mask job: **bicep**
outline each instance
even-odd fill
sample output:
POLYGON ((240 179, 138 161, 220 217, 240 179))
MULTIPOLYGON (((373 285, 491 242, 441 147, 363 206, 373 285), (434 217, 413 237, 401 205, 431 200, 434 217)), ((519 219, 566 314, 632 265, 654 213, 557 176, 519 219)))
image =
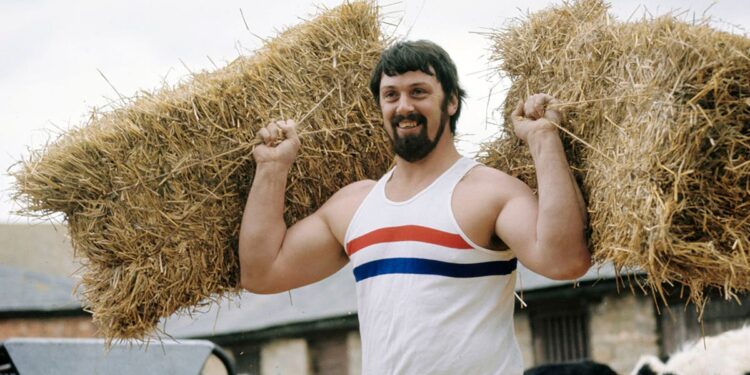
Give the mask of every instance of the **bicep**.
POLYGON ((322 211, 318 211, 290 227, 286 233, 279 253, 267 273, 269 277, 266 288, 268 293, 285 291, 313 283, 333 274, 344 266, 349 261, 342 247, 331 230, 322 211))
POLYGON ((530 269, 536 272, 544 265, 538 258, 537 243, 537 235, 538 201, 529 188, 524 185, 513 189, 512 194, 504 204, 498 216, 495 226, 496 235, 513 251, 520 262, 530 269))

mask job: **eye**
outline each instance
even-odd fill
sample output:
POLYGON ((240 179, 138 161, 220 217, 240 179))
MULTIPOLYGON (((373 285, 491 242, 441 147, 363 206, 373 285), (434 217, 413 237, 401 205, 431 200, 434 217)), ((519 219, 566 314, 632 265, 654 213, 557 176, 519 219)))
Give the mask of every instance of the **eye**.
POLYGON ((381 96, 384 100, 389 101, 395 100, 397 98, 397 94, 393 91, 385 91, 381 96))
POLYGON ((416 97, 420 97, 426 95, 427 93, 427 91, 421 88, 414 88, 412 91, 412 95, 416 97))

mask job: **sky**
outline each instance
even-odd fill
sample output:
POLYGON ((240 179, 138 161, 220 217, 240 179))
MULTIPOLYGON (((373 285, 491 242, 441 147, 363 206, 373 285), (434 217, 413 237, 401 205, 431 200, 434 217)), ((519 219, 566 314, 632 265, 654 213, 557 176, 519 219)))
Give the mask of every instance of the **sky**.
MULTIPOLYGON (((83 123, 93 108, 105 107, 120 95, 130 97, 141 91, 153 91, 166 83, 173 84, 189 78, 190 72, 215 70, 238 57, 251 55, 267 39, 315 14, 319 6, 334 7, 343 0, 212 1, 182 0, 137 0, 123 1, 101 0, 2 0, 0 4, 0 222, 26 223, 32 220, 11 214, 19 208, 10 199, 14 180, 6 173, 11 166, 66 130, 83 123)), ((497 76, 488 58, 490 44, 484 32, 503 27, 510 20, 561 2, 545 0, 506 1, 500 0, 378 0, 389 20, 400 20, 398 27, 388 29, 388 33, 400 38, 432 40, 446 49, 456 62, 461 82, 469 95, 457 127, 461 137, 459 147, 465 155, 472 156, 479 143, 494 136, 500 119, 495 110, 502 105, 508 83, 497 76)), ((620 21, 647 9, 653 15, 675 10, 687 11, 686 16, 710 14, 717 28, 747 35, 750 28, 750 13, 744 0, 652 0, 647 7, 639 0, 616 0, 611 10, 620 21)))

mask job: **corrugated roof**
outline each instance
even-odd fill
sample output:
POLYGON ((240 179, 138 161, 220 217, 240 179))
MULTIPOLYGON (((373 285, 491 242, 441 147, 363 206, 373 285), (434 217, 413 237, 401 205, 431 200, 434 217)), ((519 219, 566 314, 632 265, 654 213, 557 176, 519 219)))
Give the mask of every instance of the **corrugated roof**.
POLYGON ((79 267, 73 258, 73 250, 67 235, 67 228, 63 225, 41 224, 26 225, 22 224, 0 224, 0 264, 19 268, 49 275, 69 276, 79 267))
POLYGON ((257 330, 293 323, 307 322, 329 318, 357 314, 357 304, 354 280, 350 265, 333 275, 317 283, 283 293, 268 295, 260 295, 244 292, 237 298, 230 300, 223 300, 218 304, 211 304, 207 311, 189 316, 176 315, 166 320, 166 332, 175 337, 202 337, 257 330))
POLYGON ((0 313, 25 312, 50 312, 80 309, 80 303, 72 294, 76 282, 70 277, 48 275, 23 269, 0 265, 0 313))

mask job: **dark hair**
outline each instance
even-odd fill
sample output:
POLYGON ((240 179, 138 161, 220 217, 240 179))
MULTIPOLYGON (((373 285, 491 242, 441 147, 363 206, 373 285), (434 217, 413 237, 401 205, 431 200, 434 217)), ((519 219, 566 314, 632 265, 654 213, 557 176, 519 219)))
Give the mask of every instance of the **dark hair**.
POLYGON ((380 105, 379 98, 382 75, 394 76, 412 71, 420 71, 430 75, 434 74, 441 85, 445 96, 443 106, 447 106, 454 94, 458 100, 458 105, 455 113, 450 119, 450 133, 455 134, 456 123, 461 111, 461 106, 466 94, 459 84, 457 70, 455 65, 446 51, 435 43, 425 40, 405 41, 399 42, 388 48, 382 53, 379 61, 372 74, 370 82, 370 89, 378 106, 380 105))

